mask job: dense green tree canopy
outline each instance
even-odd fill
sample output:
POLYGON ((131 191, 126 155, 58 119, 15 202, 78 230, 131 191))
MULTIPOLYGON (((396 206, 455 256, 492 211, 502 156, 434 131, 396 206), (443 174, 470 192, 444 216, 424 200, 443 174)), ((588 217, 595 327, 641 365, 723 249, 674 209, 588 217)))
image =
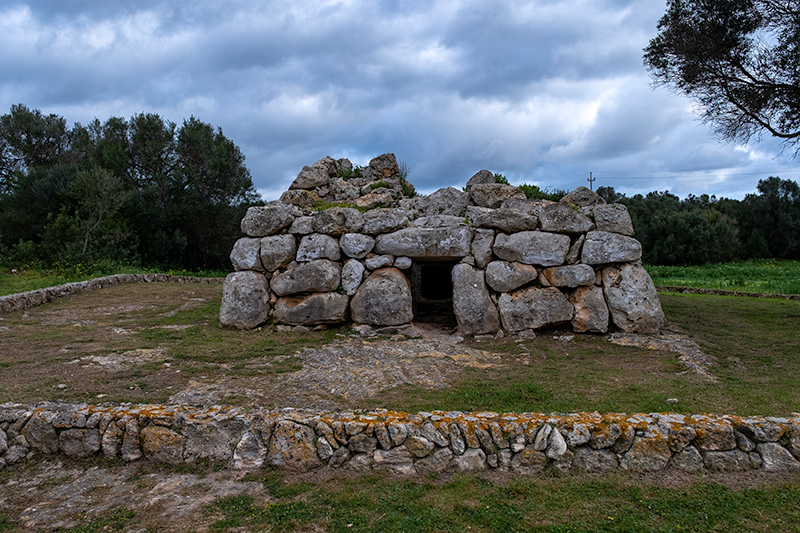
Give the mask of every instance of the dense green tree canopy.
POLYGON ((800 0, 669 0, 667 11, 658 24, 658 33, 645 50, 644 60, 656 83, 668 86, 687 95, 700 105, 704 117, 724 139, 744 142, 765 132, 782 139, 789 145, 797 146, 800 139, 800 0))
POLYGON ((20 259, 47 263, 84 261, 102 258, 124 262, 175 268, 229 268, 228 254, 239 233, 239 222, 246 208, 259 200, 240 149, 219 130, 191 116, 179 127, 155 114, 138 114, 127 120, 118 116, 68 128, 65 119, 17 105, 0 118, 0 251, 20 259))

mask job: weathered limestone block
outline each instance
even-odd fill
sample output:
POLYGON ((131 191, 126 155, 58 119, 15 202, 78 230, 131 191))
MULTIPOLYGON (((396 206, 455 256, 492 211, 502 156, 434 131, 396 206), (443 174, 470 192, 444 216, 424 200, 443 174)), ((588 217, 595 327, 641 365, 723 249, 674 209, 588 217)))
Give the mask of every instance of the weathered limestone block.
POLYGON ((300 216, 295 219, 291 224, 288 231, 292 234, 297 235, 297 234, 304 235, 313 233, 313 224, 312 226, 313 217, 309 216, 300 216))
POLYGON ((233 465, 234 469, 253 470, 258 469, 264 464, 268 450, 261 437, 257 432, 251 431, 246 431, 237 445, 233 453, 233 465))
POLYGON ((467 450, 461 455, 457 455, 453 457, 453 465, 457 471, 467 473, 483 471, 487 469, 486 456, 485 452, 479 448, 472 448, 467 450))
POLYGON ((270 308, 269 303, 269 283, 263 274, 251 271, 229 273, 225 279, 223 286, 222 304, 220 310, 220 326, 224 328, 247 329, 253 329, 267 320, 270 308))
POLYGON ((611 317, 615 325, 625 332, 633 332, 647 334, 657 334, 664 325, 665 319, 656 290, 649 275, 641 265, 635 264, 624 264, 624 265, 604 267, 602 273, 604 292, 611 317))
POLYGON ((347 256, 352 258, 361 259, 373 250, 376 241, 370 236, 358 233, 344 233, 340 239, 340 246, 343 253, 347 256))
POLYGON ((709 470, 730 471, 743 471, 760 467, 760 462, 754 461, 753 455, 758 456, 754 451, 752 455, 737 449, 736 449, 727 451, 709 451, 702 454, 705 468, 709 470))
POLYGON ((589 286, 594 284, 595 280, 595 271, 591 266, 583 264, 576 264, 557 267, 546 268, 542 273, 550 285, 556 287, 565 287, 574 288, 580 286, 589 286))
POLYGON ((479 171, 470 178, 467 182, 465 187, 467 191, 470 191, 473 187, 477 185, 488 184, 495 184, 496 182, 494 175, 491 171, 484 169, 479 171))
POLYGON ((297 261, 311 261, 317 259, 326 259, 338 261, 341 255, 338 240, 326 235, 318 233, 314 233, 302 237, 298 248, 296 257, 297 261))
POLYGON ((310 207, 321 201, 320 196, 315 192, 310 190, 296 189, 291 190, 287 190, 280 196, 279 201, 299 207, 310 207))
POLYGON ((224 420, 207 423, 189 424, 183 429, 182 434, 185 438, 184 451, 184 458, 188 461, 199 459, 205 459, 215 462, 229 462, 233 457, 234 448, 240 440, 245 430, 244 423, 237 420, 224 420))
POLYGON ((364 214, 364 226, 361 232, 371 235, 375 235, 392 232, 404 227, 409 224, 409 214, 405 209, 391 208, 381 208, 368 211, 364 214))
POLYGON ((533 266, 518 262, 492 261, 486 267, 486 282, 492 289, 498 292, 510 292, 536 279, 538 275, 537 271, 533 266))
POLYGON ((69 429, 62 431, 59 435, 59 445, 62 452, 69 457, 88 457, 93 455, 99 451, 101 447, 101 440, 99 432, 96 428, 91 429, 69 429))
POLYGON ((468 188, 468 192, 473 203, 481 207, 500 208, 503 202, 510 199, 526 199, 525 194, 517 187, 509 185, 497 183, 480 183, 472 186, 468 188))
POLYGON ((354 208, 334 207, 324 210, 314 215, 312 221, 313 230, 318 233, 335 236, 340 236, 346 233, 357 233, 361 231, 364 225, 364 217, 362 213, 354 208))
POLYGON ((143 451, 146 458, 152 461, 173 464, 178 464, 183 462, 183 450, 185 438, 181 435, 168 428, 160 426, 150 425, 141 430, 140 437, 143 451))
POLYGON ((124 433, 124 429, 112 421, 108 426, 102 435, 101 444, 103 455, 108 458, 115 458, 119 453, 124 433))
POLYGON ((302 212, 298 207, 278 201, 272 201, 263 206, 249 207, 241 222, 241 228, 242 232, 251 237, 262 237, 274 234, 291 225, 295 218, 301 216, 302 212))
POLYGON ((624 470, 657 471, 665 468, 671 459, 671 453, 666 438, 659 436, 645 437, 634 439, 633 445, 623 456, 620 462, 620 467, 624 470))
POLYGON ((316 454, 316 437, 314 432, 311 428, 291 421, 282 420, 277 423, 268 447, 267 460, 270 464, 286 468, 299 469, 307 469, 322 465, 316 454))
POLYGON ((411 259, 407 257, 399 257, 394 260, 393 266, 401 270, 406 270, 411 267, 413 263, 411 259))
POLYGON ((617 456, 614 452, 608 449, 594 449, 590 447, 579 447, 576 452, 573 463, 576 469, 585 472, 603 472, 615 470, 619 467, 617 456))
POLYGON ((796 460, 787 449, 775 442, 766 442, 757 444, 757 451, 762 459, 762 468, 767 471, 774 472, 781 472, 796 471, 800 470, 800 461, 796 460))
POLYGON ((700 421, 693 426, 696 433, 696 439, 695 444, 701 452, 714 451, 723 451, 732 450, 737 447, 737 443, 734 430, 730 423, 717 421, 700 421))
POLYGON ((263 268, 260 258, 260 248, 261 240, 257 238, 252 238, 244 237, 236 241, 230 255, 230 259, 234 270, 239 271, 252 270, 260 272, 263 268))
POLYGON ((400 175, 400 169, 395 156, 393 153, 385 153, 374 158, 370 161, 367 167, 361 171, 366 180, 374 181, 400 175))
POLYGON ((470 206, 466 208, 466 217, 471 225, 475 227, 495 229, 509 233, 524 231, 535 230, 538 225, 538 218, 534 215, 510 208, 504 207, 493 209, 482 207, 470 206))
POLYGON ((567 235, 537 231, 526 231, 510 235, 498 234, 495 239, 493 249, 495 256, 508 261, 516 261, 528 264, 549 267, 563 264, 570 247, 570 240, 567 235))
POLYGON ((389 267, 393 266, 394 262, 394 256, 390 255, 381 255, 369 254, 367 258, 364 263, 368 270, 376 270, 382 268, 389 267))
POLYGON ((474 232, 474 236, 471 245, 471 250, 472 254, 475 259, 477 268, 485 269, 491 261, 493 257, 492 246, 494 239, 495 231, 488 229, 476 229, 474 232))
POLYGON ((572 328, 574 332, 579 333, 589 332, 594 333, 606 333, 608 328, 609 314, 603 291, 600 287, 593 286, 589 287, 580 287, 575 290, 570 297, 570 301, 576 310, 572 321, 572 328))
POLYGON ((330 180, 329 170, 323 165, 318 162, 311 166, 304 166, 289 188, 290 190, 295 189, 306 189, 306 190, 324 186, 328 184, 330 180))
POLYGON ((273 316, 276 324, 306 325, 316 325, 342 323, 346 320, 349 300, 348 295, 328 292, 326 293, 316 293, 298 296, 286 296, 278 299, 275 305, 273 316))
POLYGON ((572 319, 574 310, 572 305, 558 289, 550 287, 545 289, 531 288, 523 289, 510 293, 503 293, 499 299, 499 311, 504 329, 512 333, 552 326, 567 322, 572 319))
POLYGON ((121 451, 121 456, 124 461, 132 461, 140 459, 143 455, 141 446, 139 426, 137 420, 132 417, 125 417, 128 419, 124 421, 124 433, 121 451))
POLYGON ((26 440, 30 448, 37 450, 45 454, 49 454, 56 453, 59 449, 59 443, 57 434, 51 423, 53 415, 49 415, 42 413, 34 413, 21 430, 20 433, 26 440))
POLYGON ((585 235, 579 235, 571 245, 565 261, 567 264, 571 265, 579 263, 583 245, 585 241, 585 235))
POLYGON ((500 321, 498 312, 490 297, 484 278, 484 272, 462 263, 454 266, 452 270, 453 294, 453 309, 457 320, 459 332, 463 335, 471 335, 493 333, 500 329, 500 321))
POLYGON ((428 228, 437 227, 449 227, 463 225, 467 225, 464 217, 459 217, 448 215, 431 215, 429 216, 420 217, 413 220, 410 225, 412 227, 428 228))
POLYGON ((596 265, 614 263, 636 262, 642 258, 642 248, 640 242, 633 238, 615 233, 600 231, 591 231, 586 236, 581 255, 581 262, 588 265, 596 265))
POLYGON ((360 208, 369 210, 378 207, 387 207, 396 205, 395 198, 393 194, 389 192, 384 192, 386 189, 377 189, 379 190, 362 195, 355 201, 355 205, 360 208))
POLYGON ((377 469, 400 475, 413 475, 417 473, 411 453, 406 446, 401 446, 388 450, 376 450, 373 454, 374 467, 377 469))
POLYGON ((570 206, 579 208, 586 206, 607 204, 605 201, 600 195, 586 187, 581 186, 561 198, 560 202, 570 206))
POLYGON ((427 457, 417 460, 415 464, 417 471, 421 473, 432 472, 442 472, 450 468, 454 455, 452 451, 448 448, 443 448, 437 450, 427 457))
POLYGON ((286 271, 273 278, 271 285, 273 292, 279 296, 283 296, 305 292, 330 292, 336 290, 341 283, 341 266, 336 262, 325 259, 316 259, 286 271))
POLYGON ((584 208, 580 211, 594 218, 596 229, 600 231, 615 233, 630 236, 634 236, 634 229, 632 221, 626 206, 622 204, 612 204, 608 205, 598 205, 584 208))
POLYGON ((263 237, 260 242, 260 255, 261 263, 266 270, 271 272, 284 267, 294 260, 296 253, 296 245, 295 236, 288 234, 263 237))
POLYGON ((343 289, 348 296, 353 296, 362 282, 365 269, 364 265, 359 261, 355 259, 348 259, 342 268, 341 275, 341 283, 343 289))
POLYGON ((511 461, 511 469, 515 472, 525 475, 530 475, 537 474, 543 471, 547 464, 548 459, 545 453, 541 451, 535 450, 533 446, 528 445, 520 452, 513 455, 511 461))
POLYGON ((704 467, 703 459, 699 451, 693 446, 688 446, 674 455, 670 462, 671 467, 687 472, 696 472, 701 471, 704 467))
POLYGON ((375 245, 375 251, 379 254, 387 254, 397 256, 406 256, 412 258, 445 258, 462 257, 469 255, 472 236, 472 230, 467 227, 450 228, 406 228, 391 233, 378 236, 375 245))
POLYGON ((374 271, 361 285, 353 297, 350 306, 353 321, 360 324, 379 325, 385 326, 405 324, 413 319, 411 289, 409 281, 400 270, 393 268, 387 268, 374 271))
POLYGON ((420 210, 424 216, 441 215, 448 215, 463 218, 469 201, 469 194, 452 187, 447 187, 436 191, 424 199, 424 205, 420 210))
POLYGON ((539 223, 542 231, 557 233, 579 234, 588 232, 594 228, 593 222, 585 215, 565 204, 557 203, 551 203, 535 211, 539 218, 539 223))

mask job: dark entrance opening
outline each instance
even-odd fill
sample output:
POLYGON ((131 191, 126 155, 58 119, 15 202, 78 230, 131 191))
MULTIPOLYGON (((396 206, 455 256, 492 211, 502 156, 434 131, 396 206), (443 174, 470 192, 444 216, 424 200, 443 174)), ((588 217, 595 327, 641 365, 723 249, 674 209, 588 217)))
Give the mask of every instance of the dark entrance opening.
POLYGON ((454 328, 457 324, 453 309, 453 298, 452 269, 457 262, 450 260, 444 261, 415 261, 412 265, 410 279, 412 291, 413 311, 415 322, 432 323, 447 328, 454 328))

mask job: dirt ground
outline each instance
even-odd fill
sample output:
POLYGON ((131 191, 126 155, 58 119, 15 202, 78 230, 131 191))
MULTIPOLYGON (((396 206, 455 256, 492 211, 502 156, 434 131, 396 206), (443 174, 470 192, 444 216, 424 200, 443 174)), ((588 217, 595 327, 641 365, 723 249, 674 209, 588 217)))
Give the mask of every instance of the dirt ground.
MULTIPOLYGON (((69 298, 24 312, 0 314, 0 402, 32 403, 47 400, 78 402, 176 402, 204 405, 223 403, 271 407, 346 408, 379 402, 381 392, 409 385, 425 391, 445 387, 468 370, 514 373, 516 368, 536 366, 536 357, 558 357, 557 350, 570 351, 571 335, 554 331, 537 346, 508 339, 465 342, 450 332, 423 326, 421 339, 398 336, 363 338, 344 330, 312 331, 302 335, 265 330, 248 332, 222 331, 215 322, 222 287, 210 285, 144 284, 119 286, 69 298)), ((194 531, 207 529, 216 517, 206 509, 217 498, 251 493, 261 505, 270 501, 260 482, 243 481, 244 473, 208 466, 181 468, 144 463, 122 464, 49 458, 0 470, 0 532, 3 527, 3 513, 15 520, 20 531, 36 531, 96 524, 95 530, 114 529, 117 513, 134 513, 124 521, 126 530, 194 531)), ((670 472, 634 477, 630 481, 672 486, 713 481, 736 487, 756 487, 787 481, 783 478, 760 473, 690 476, 670 472)), ((617 357, 611 364, 640 372, 647 368, 666 375, 680 368, 665 366, 666 352, 625 347, 635 358, 617 357)), ((286 479, 319 479, 344 473, 293 474, 286 479)))

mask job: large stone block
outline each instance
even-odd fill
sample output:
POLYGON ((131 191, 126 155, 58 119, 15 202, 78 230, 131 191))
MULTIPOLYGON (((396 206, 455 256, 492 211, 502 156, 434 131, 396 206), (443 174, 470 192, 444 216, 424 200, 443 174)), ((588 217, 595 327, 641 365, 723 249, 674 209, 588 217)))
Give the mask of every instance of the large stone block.
POLYGON ((411 321, 413 317, 411 289, 409 281, 400 270, 393 268, 385 268, 373 272, 361 285, 352 299, 351 306, 352 319, 355 323, 385 326, 405 324, 411 321))
POLYGON ((502 259, 509 261, 516 261, 528 264, 549 267, 563 264, 570 247, 570 239, 567 235, 537 231, 525 231, 509 235, 500 234, 496 236, 493 248, 495 255, 502 259))
POLYGON ((276 276, 272 281, 272 291, 279 296, 284 296, 304 292, 330 292, 336 290, 341 283, 341 267, 339 263, 324 259, 318 259, 300 265, 276 276))
POLYGON ((341 278, 342 280, 342 286, 345 292, 349 296, 353 296, 356 292, 362 281, 365 270, 364 264, 355 259, 348 259, 342 268, 341 278))
POLYGON ((594 224, 589 217, 565 204, 557 203, 550 203, 536 210, 539 220, 541 230, 556 233, 566 233, 571 234, 584 233, 594 228, 594 224))
POLYGON ((470 335, 490 333, 496 332, 500 327, 500 321, 498 312, 490 297, 484 278, 484 271, 475 269, 469 265, 461 263, 454 266, 452 271, 453 293, 453 309, 457 320, 459 332, 463 335, 470 335))
POLYGON ((600 195, 586 187, 581 186, 561 198, 560 202, 569 206, 578 208, 586 206, 597 205, 602 205, 606 203, 604 199, 600 195))
POLYGON ((486 266, 486 281, 491 288, 498 292, 510 292, 532 281, 536 280, 538 273, 536 269, 530 265, 517 262, 493 261, 486 266))
POLYGON ((303 168, 290 186, 290 190, 295 189, 312 189, 326 185, 330 180, 330 176, 326 167, 322 165, 315 164, 311 166, 304 166, 303 168))
POLYGON ((376 241, 370 236, 358 233, 345 233, 340 239, 340 245, 342 252, 349 257, 361 259, 367 256, 373 249, 376 241))
POLYGON ((575 290, 570 297, 570 301, 573 305, 575 309, 572 325, 573 331, 579 333, 589 332, 594 333, 606 333, 608 328, 609 316, 609 311, 604 296, 602 288, 594 286, 588 287, 580 287, 575 290))
POLYGON ((364 215, 364 224, 362 232, 371 235, 376 235, 395 231, 409 224, 409 213, 405 209, 393 208, 379 208, 367 211, 364 215))
POLYGON ((491 261, 493 257, 492 246, 494 239, 495 231, 488 229, 476 229, 471 245, 471 250, 472 254, 475 259, 478 268, 485 269, 491 261))
POLYGON ((581 255, 581 262, 590 265, 597 265, 611 263, 637 262, 642 258, 642 246, 636 239, 623 235, 602 231, 591 231, 586 236, 581 255))
POLYGON ((316 436, 312 428, 290 421, 282 420, 277 423, 268 447, 267 460, 270 464, 284 468, 297 469, 307 469, 322 465, 316 454, 316 436))
POLYGON ((306 325, 315 325, 340 323, 346 321, 349 298, 346 294, 330 293, 316 293, 308 295, 281 297, 275 304, 273 315, 275 322, 279 324, 306 325))
POLYGON ((317 259, 326 259, 338 261, 341 256, 341 254, 338 240, 326 235, 318 233, 302 236, 296 257, 297 261, 311 261, 317 259))
POLYGON ((533 288, 523 289, 510 293, 504 293, 500 296, 499 303, 500 316, 505 329, 512 333, 552 326, 568 322, 572 319, 574 310, 572 305, 558 289, 552 287, 544 289, 533 288))
POLYGON ((391 233, 378 236, 375 245, 375 253, 414 258, 450 258, 469 256, 472 237, 472 230, 467 227, 428 228, 406 228, 391 233))
POLYGON ((622 204, 612 204, 610 205, 599 205, 583 208, 582 211, 587 214, 593 216, 597 230, 630 236, 634 236, 634 229, 631 218, 626 206, 622 204))
POLYGON ((589 286, 594 284, 596 276, 594 270, 591 266, 582 264, 571 265, 547 268, 542 273, 543 276, 551 286, 558 287, 565 287, 574 288, 580 286, 589 286))
POLYGON ((517 187, 509 185, 497 183, 482 183, 471 186, 468 190, 471 199, 475 205, 482 207, 497 208, 501 207, 503 202, 510 199, 517 199, 524 200, 526 197, 522 190, 517 187))
POLYGON ((269 283, 263 274, 251 271, 228 273, 224 282, 222 300, 220 311, 220 326, 224 328, 247 329, 253 329, 267 320, 270 308, 269 303, 269 283))
POLYGON ((602 274, 604 293, 613 323, 623 331, 648 334, 658 333, 664 325, 665 319, 655 287, 649 275, 641 265, 635 264, 624 264, 624 265, 604 267, 602 274))
POLYGON ((295 258, 296 250, 296 245, 295 236, 288 234, 263 237, 260 243, 260 255, 261 263, 267 271, 273 271, 286 266, 295 258))
POLYGON ((252 270, 259 271, 264 270, 260 258, 260 247, 261 239, 245 237, 236 241, 230 255, 230 259, 234 270, 239 271, 252 270))
POLYGON ((463 218, 469 201, 469 194, 452 187, 447 187, 436 191, 424 199, 420 210, 425 216, 440 215, 449 215, 463 218))
POLYGON ((154 462, 160 462, 172 464, 179 464, 183 462, 183 449, 186 438, 166 427, 151 425, 140 431, 140 437, 144 456, 148 459, 154 462))
POLYGON ((538 225, 538 218, 534 215, 528 214, 519 210, 503 207, 495 209, 473 206, 469 206, 466 210, 466 216, 470 224, 476 227, 495 229, 509 233, 524 231, 535 230, 538 225))
POLYGON ((301 216, 302 212, 298 207, 278 201, 272 201, 263 206, 250 207, 241 222, 241 228, 242 232, 251 237, 262 237, 274 234, 291 225, 295 218, 301 216))
POLYGON ((364 225, 364 217, 362 213, 354 208, 333 207, 324 210, 314 215, 312 221, 313 230, 318 233, 336 236, 340 236, 346 233, 357 233, 361 231, 364 225))

